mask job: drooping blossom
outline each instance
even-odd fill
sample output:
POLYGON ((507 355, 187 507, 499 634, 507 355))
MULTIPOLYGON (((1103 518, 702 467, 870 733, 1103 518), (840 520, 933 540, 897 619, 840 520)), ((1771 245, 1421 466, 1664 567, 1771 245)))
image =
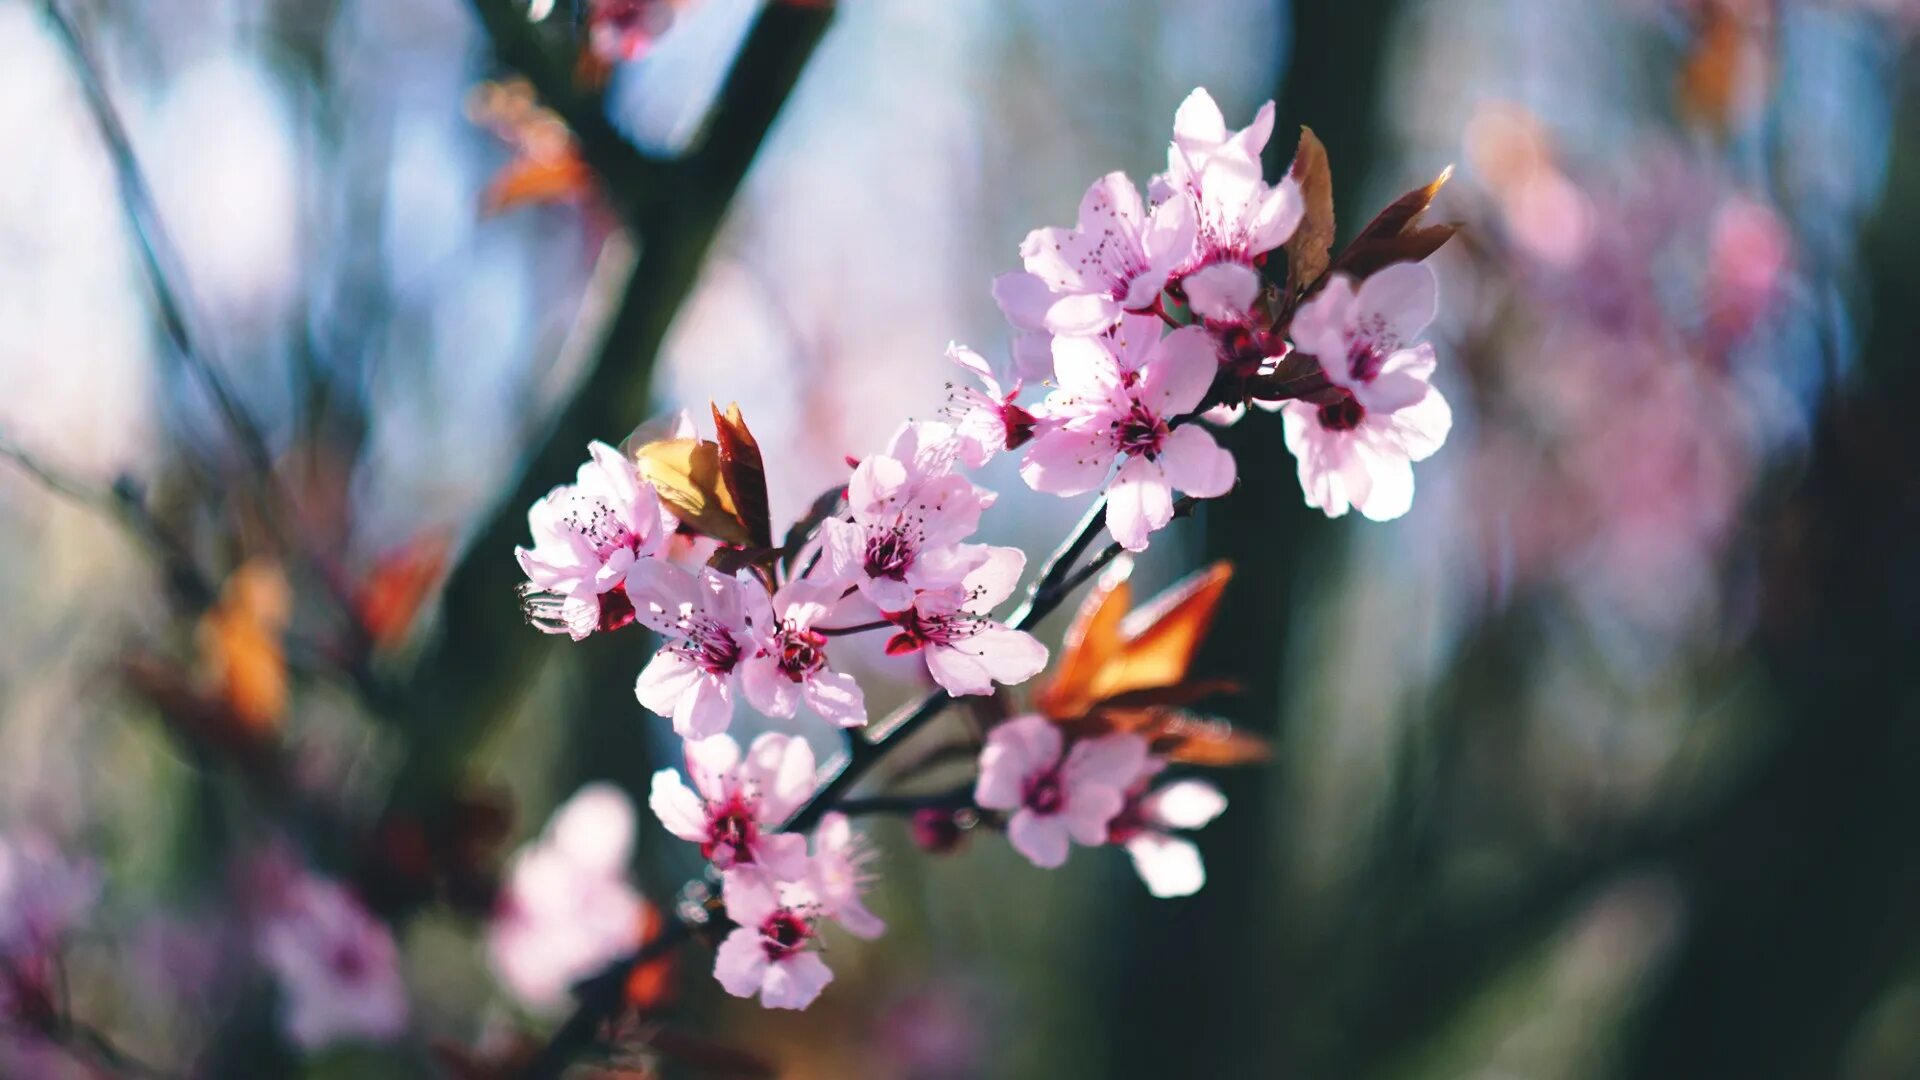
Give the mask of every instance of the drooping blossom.
POLYGON ((884 612, 909 608, 916 590, 953 582, 951 549, 975 530, 982 512, 994 498, 954 470, 962 447, 951 426, 934 421, 903 424, 885 452, 865 458, 854 470, 847 491, 850 519, 829 520, 824 527, 833 575, 851 583, 884 612))
POLYGON ((345 889, 335 882, 304 874, 285 885, 257 930, 256 947, 263 962, 274 976, 281 995, 282 1023, 294 1044, 310 1050, 345 1041, 383 1041, 399 1035, 407 1026, 409 1007, 393 936, 345 889))
POLYGON ((812 1003, 834 976, 812 945, 818 936, 817 922, 823 910, 811 884, 803 881, 774 881, 763 875, 732 871, 723 875, 722 895, 728 917, 738 925, 716 949, 714 974, 725 991, 740 998, 758 995, 762 1004, 768 1008, 803 1009, 812 1003))
POLYGON ((677 0, 591 0, 588 13, 589 42, 594 54, 605 63, 631 62, 643 58, 674 22, 677 0))
POLYGON ((868 722, 863 693, 857 681, 850 675, 830 669, 827 653, 828 638, 819 630, 841 597, 841 585, 801 578, 784 585, 772 598, 770 616, 755 626, 741 667, 743 688, 751 704, 766 715, 779 718, 792 717, 802 702, 820 717, 842 727, 858 727, 868 722))
POLYGON ((831 812, 822 816, 813 836, 814 851, 809 865, 808 880, 823 911, 850 932, 863 939, 872 939, 884 932, 886 924, 864 906, 862 895, 871 880, 865 866, 875 854, 861 835, 854 832, 850 820, 843 813, 831 812))
POLYGON ((798 880, 807 872, 807 841, 803 835, 774 832, 814 791, 815 758, 805 739, 769 732, 753 740, 743 761, 738 744, 725 734, 683 743, 691 789, 673 769, 662 769, 653 775, 649 804, 666 829, 675 836, 700 845, 702 855, 723 871, 748 864, 779 880, 798 880))
POLYGON ((84 921, 99 899, 100 883, 97 871, 88 863, 67 858, 42 836, 26 833, 0 837, 0 1027, 10 1020, 31 1029, 54 1021, 60 989, 57 985, 59 953, 69 935, 84 921))
POLYGON ((528 513, 535 546, 516 549, 516 556, 529 581, 521 588, 530 617, 536 627, 551 633, 566 633, 577 641, 598 630, 616 629, 632 621, 634 612, 625 588, 627 571, 639 561, 662 552, 675 526, 650 484, 640 476, 634 464, 614 448, 597 441, 589 444, 590 460, 579 468, 575 483, 559 486, 535 503, 528 513))
POLYGON ((1013 593, 1026 559, 1018 549, 969 545, 956 564, 965 571, 957 583, 917 592, 906 610, 886 613, 896 630, 885 646, 889 655, 922 654, 934 681, 955 696, 991 694, 995 683, 1013 685, 1026 681, 1044 668, 1048 651, 1034 637, 990 619, 991 610, 1013 593))
POLYGON ((1113 172, 1095 181, 1082 199, 1076 228, 1039 228, 1030 233, 1020 246, 1025 272, 1005 275, 995 283, 994 294, 1014 326, 1067 335, 1096 334, 1115 324, 1124 312, 1151 309, 1174 270, 1189 257, 1196 235, 1192 204, 1171 199, 1148 210, 1134 185, 1123 173, 1113 172))
POLYGON ((947 357, 974 375, 983 387, 978 390, 967 387, 952 388, 953 401, 948 410, 955 416, 955 433, 961 443, 960 459, 970 468, 980 468, 1000 452, 1020 448, 1032 437, 1037 421, 1034 414, 1016 403, 1023 385, 1017 378, 1008 390, 988 361, 974 350, 955 343, 948 346, 947 357))
POLYGON ((557 1010, 569 1002, 569 987, 640 944, 644 914, 641 898, 626 877, 635 833, 634 809, 628 796, 617 787, 603 782, 586 785, 557 809, 541 835, 515 853, 504 872, 502 890, 487 934, 490 964, 503 985, 528 1008, 545 1012, 557 1010))
POLYGON ((639 674, 635 688, 638 701, 657 714, 671 718, 676 734, 694 740, 725 731, 733 716, 735 679, 752 646, 752 616, 771 622, 766 594, 756 583, 704 567, 691 574, 661 560, 645 560, 629 572, 629 589, 639 621, 669 640, 639 674))
POLYGON ((1202 828, 1226 809, 1226 798, 1212 783, 1196 779, 1185 779, 1154 787, 1151 780, 1164 768, 1164 761, 1150 759, 1127 795, 1123 808, 1108 826, 1109 842, 1125 846, 1140 877, 1154 897, 1167 898, 1193 895, 1205 884, 1205 871, 1197 846, 1174 831, 1202 828))
MULTIPOLYGON (((1248 283, 1256 281, 1252 271, 1268 253, 1286 243, 1304 215, 1304 201, 1298 182, 1289 175, 1273 186, 1264 182, 1260 156, 1273 130, 1273 102, 1263 103, 1250 126, 1230 132, 1218 105, 1203 88, 1192 91, 1176 112, 1167 172, 1153 179, 1150 192, 1160 206, 1190 202, 1196 235, 1189 256, 1177 270, 1183 278, 1214 264, 1239 268, 1194 282, 1204 293, 1195 306, 1212 305, 1231 280, 1233 293, 1244 295, 1248 283)), ((1221 316, 1201 310, 1209 319, 1221 316)))
POLYGON ((1100 338, 1055 338, 1056 389, 1042 406, 1049 422, 1029 447, 1021 469, 1022 478, 1036 490, 1064 496, 1077 495, 1108 483, 1107 524, 1114 538, 1130 551, 1145 550, 1151 533, 1172 521, 1174 489, 1202 498, 1225 494, 1235 480, 1235 463, 1206 430, 1195 423, 1174 424, 1200 405, 1217 371, 1215 347, 1203 327, 1184 327, 1155 342, 1138 369, 1126 368, 1108 340, 1100 338), (1121 466, 1108 482, 1116 459, 1121 466))
POLYGON ((1353 507, 1375 522, 1396 519, 1410 508, 1415 485, 1410 463, 1426 459, 1443 444, 1452 424, 1448 402, 1429 384, 1437 360, 1430 344, 1413 340, 1432 321, 1437 309, 1437 286, 1432 270, 1422 263, 1400 263, 1377 272, 1356 287, 1349 277, 1337 274, 1294 315, 1291 332, 1296 349, 1316 357, 1333 388, 1324 402, 1288 401, 1282 410, 1286 443, 1295 457, 1306 502, 1337 518, 1353 507))
POLYGON ((1070 839, 1088 847, 1107 842, 1109 825, 1122 810, 1127 789, 1143 770, 1147 754, 1146 740, 1135 734, 1112 734, 1077 741, 1063 756, 1064 740, 1061 729, 1042 716, 1030 715, 1003 723, 992 730, 980 757, 980 772, 973 796, 980 807, 1011 812, 1006 831, 1013 846, 1037 866, 1054 869, 1067 861, 1070 839))

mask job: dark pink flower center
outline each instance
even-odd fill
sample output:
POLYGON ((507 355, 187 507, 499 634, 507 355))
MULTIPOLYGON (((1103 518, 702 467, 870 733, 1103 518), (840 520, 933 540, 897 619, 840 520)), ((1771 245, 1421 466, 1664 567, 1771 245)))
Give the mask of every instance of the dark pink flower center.
POLYGON ((1319 422, 1323 428, 1334 431, 1349 431, 1360 425, 1366 414, 1365 408, 1349 394, 1336 401, 1319 406, 1318 415, 1319 422))
POLYGON ((1144 792, 1138 792, 1129 795, 1120 812, 1108 825, 1108 839, 1110 843, 1121 844, 1146 831, 1148 825, 1142 807, 1144 792))
POLYGON ((641 538, 630 530, 606 500, 595 496, 575 495, 569 502, 563 519, 571 529, 591 543, 598 557, 604 559, 619 549, 637 549, 641 538))
POLYGON ((1389 342, 1372 337, 1360 337, 1350 341, 1348 353, 1349 370, 1352 379, 1362 382, 1371 382, 1377 377, 1390 351, 1389 342))
POLYGON ((899 629, 886 643, 885 650, 888 655, 902 655, 912 653, 930 645, 949 645, 972 636, 979 630, 979 620, 960 612, 948 613, 922 614, 916 607, 904 611, 884 614, 899 629))
POLYGON ((1000 419, 1006 433, 1004 446, 1008 450, 1014 450, 1028 442, 1033 436, 1038 421, 1032 413, 1013 403, 1010 396, 1007 401, 1000 406, 1000 419))
POLYGON ((868 577, 904 581, 915 555, 916 544, 898 527, 870 534, 863 568, 868 577))
POLYGON ((791 681, 798 683, 826 666, 825 648, 827 641, 824 635, 814 631, 789 627, 783 630, 779 638, 779 670, 791 681))
POLYGON ((1144 404, 1135 401, 1127 415, 1115 423, 1115 437, 1119 449, 1128 455, 1156 457, 1169 434, 1168 425, 1159 417, 1148 410, 1144 404))
POLYGON ((733 865, 753 862, 752 846, 757 838, 758 824, 753 805, 740 793, 735 792, 726 801, 709 808, 708 840, 701 845, 701 854, 723 870, 733 865))
POLYGON ((729 628, 710 619, 700 617, 691 624, 689 639, 677 648, 688 661, 710 674, 725 675, 731 672, 741 658, 742 650, 729 628))
POLYGON ((355 941, 342 941, 335 945, 329 957, 328 968, 335 977, 342 982, 349 983, 358 981, 366 976, 371 966, 370 960, 355 941))
POLYGON ((812 928, 805 918, 791 909, 782 909, 771 915, 761 929, 764 949, 769 960, 777 962, 800 950, 812 935, 812 928))
POLYGON ((1057 814, 1064 808, 1066 800, 1065 789, 1057 769, 1050 769, 1027 779, 1023 795, 1023 804, 1035 813, 1045 816, 1057 814))

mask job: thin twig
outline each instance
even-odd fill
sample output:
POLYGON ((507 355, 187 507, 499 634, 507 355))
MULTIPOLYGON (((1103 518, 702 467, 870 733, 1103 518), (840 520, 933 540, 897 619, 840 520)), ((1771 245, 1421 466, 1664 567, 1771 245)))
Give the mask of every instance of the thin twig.
POLYGON ((76 75, 112 161, 126 214, 133 230, 165 332, 184 362, 214 403, 235 441, 263 484, 272 473, 272 458, 258 424, 246 413, 206 345, 193 331, 178 254, 163 226, 156 203, 118 113, 106 90, 99 65, 75 25, 56 0, 44 0, 43 9, 71 58, 76 75))

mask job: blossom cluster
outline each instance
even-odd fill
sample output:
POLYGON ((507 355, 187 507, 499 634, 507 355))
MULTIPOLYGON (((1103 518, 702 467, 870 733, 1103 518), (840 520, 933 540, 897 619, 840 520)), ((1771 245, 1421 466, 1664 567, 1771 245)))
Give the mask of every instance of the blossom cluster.
MULTIPOLYGON (((687 779, 671 768, 655 775, 649 804, 669 833, 697 846, 717 881, 727 923, 713 969, 724 989, 774 1007, 805 1008, 832 978, 815 945, 824 922, 870 938, 884 926, 862 903, 867 849, 835 805, 821 805, 814 752, 800 735, 770 731, 743 748, 728 732, 741 701, 775 722, 808 713, 842 730, 868 725, 866 697, 834 643, 847 636, 880 633, 889 656, 917 656, 945 696, 992 696, 1041 674, 1050 654, 1019 619, 995 618, 1027 571, 1022 551, 972 540, 997 498, 970 475, 1002 454, 1019 454, 1019 477, 1035 491, 1067 498, 1101 492, 1098 517, 1118 551, 1139 552, 1190 503, 1230 492, 1242 466, 1213 434, 1255 406, 1280 412, 1307 502, 1336 517, 1351 508, 1383 521, 1406 512, 1413 496, 1412 464, 1437 450, 1451 425, 1447 403, 1431 385, 1435 352, 1417 338, 1436 314, 1435 276, 1419 259, 1440 243, 1413 226, 1438 184, 1413 194, 1369 228, 1372 251, 1329 259, 1330 206, 1317 207, 1324 184, 1303 162, 1272 183, 1260 164, 1274 124, 1270 102, 1245 129, 1231 130, 1205 90, 1196 90, 1177 111, 1166 171, 1141 190, 1121 172, 1102 177, 1085 193, 1075 227, 1034 229, 1020 246, 1022 269, 998 277, 991 290, 1015 332, 1005 365, 956 343, 947 356, 970 376, 938 420, 908 421, 775 543, 760 452, 738 411, 714 409, 711 439, 684 416, 670 437, 616 447, 596 442, 576 476, 531 507, 532 546, 518 549, 527 615, 539 629, 577 639, 639 624, 662 642, 636 678, 636 698, 682 737, 687 779)), ((1186 759, 1158 713, 1092 697, 1070 709, 1053 702, 992 726, 981 743, 973 784, 915 818, 924 847, 948 847, 965 823, 1003 828, 1014 848, 1039 867, 1061 866, 1073 845, 1125 847, 1153 894, 1189 895, 1205 881, 1197 849, 1179 833, 1208 823, 1226 804, 1213 784, 1166 771, 1186 759)), ((521 999, 538 1005, 633 944, 635 897, 620 873, 633 832, 610 798, 576 802, 516 861, 495 937, 496 967, 521 999)))

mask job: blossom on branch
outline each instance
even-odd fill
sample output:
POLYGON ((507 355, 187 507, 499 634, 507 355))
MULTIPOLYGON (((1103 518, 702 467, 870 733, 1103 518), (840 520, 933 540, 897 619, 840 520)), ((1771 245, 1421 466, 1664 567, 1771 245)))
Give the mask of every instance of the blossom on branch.
POLYGON ((529 581, 521 588, 527 611, 536 628, 581 640, 596 631, 616 629, 633 621, 634 611, 626 591, 626 572, 639 561, 662 552, 676 524, 632 462, 610 446, 597 441, 589 445, 591 459, 579 468, 575 483, 559 486, 533 504, 528 516, 535 546, 516 549, 516 556, 529 581))
POLYGON ((398 1036, 408 1024, 409 1005, 399 968, 398 951, 388 928, 372 916, 350 892, 334 882, 304 873, 286 885, 257 932, 259 956, 275 978, 282 996, 283 1023, 292 1041, 307 1051, 346 1041, 383 1041, 398 1036))
POLYGON ((895 630, 885 646, 889 655, 922 654, 934 680, 949 693, 958 696, 992 694, 995 683, 1013 685, 1026 681, 1045 667, 1048 650, 1030 635, 992 620, 988 614, 1014 591, 1025 563, 1024 553, 1012 548, 966 545, 953 563, 960 576, 956 583, 917 591, 907 609, 885 613, 895 630))
POLYGON ((821 718, 841 727, 859 727, 867 723, 864 695, 857 681, 850 675, 830 669, 827 653, 827 637, 819 631, 823 621, 830 616, 843 592, 838 584, 803 579, 787 583, 772 597, 770 610, 753 627, 749 650, 741 664, 743 690, 752 706, 771 717, 791 718, 802 701, 821 718))
POLYGON ((683 743, 691 789, 673 769, 662 769, 653 775, 649 805, 666 829, 678 838, 700 845, 702 855, 721 871, 749 865, 778 880, 798 880, 807 872, 807 844, 805 836, 774 832, 814 791, 815 758, 806 740, 770 732, 753 740, 743 761, 738 743, 725 734, 683 743))
POLYGON ((1126 790, 1143 769, 1147 754, 1146 740, 1134 734, 1113 734, 1079 741, 1062 757, 1064 737, 1059 727, 1044 717, 1033 714, 1003 723, 992 730, 980 757, 975 800, 981 807, 1011 812, 1006 829, 1012 846, 1040 868, 1056 868, 1067 860, 1070 839, 1088 847, 1107 843, 1109 825, 1124 807, 1126 790))
POLYGON ((750 581, 705 567, 691 574, 661 560, 645 560, 628 574, 637 617, 642 623, 669 640, 640 673, 634 690, 642 705, 672 720, 676 734, 696 740, 725 731, 733 713, 735 676, 753 642, 748 614, 759 611, 770 625, 766 594, 750 581))
POLYGON ((957 580, 950 550, 976 530, 981 514, 995 498, 954 470, 963 447, 949 425, 932 422, 903 424, 885 452, 868 457, 856 466, 846 492, 851 519, 827 521, 824 526, 832 572, 840 580, 852 583, 882 611, 901 611, 911 606, 916 589, 941 587, 957 580))
POLYGON ((1175 831, 1202 828, 1225 810, 1228 801, 1215 785, 1201 779, 1183 779, 1158 787, 1151 786, 1152 779, 1166 766, 1164 761, 1151 758, 1128 795, 1124 807, 1108 826, 1109 842, 1125 847, 1140 878, 1154 897, 1167 898, 1185 896, 1198 892, 1205 882, 1205 870, 1196 845, 1175 831))
POLYGON ((1294 315, 1291 337, 1299 350, 1316 358, 1332 390, 1312 401, 1287 401, 1282 410, 1286 443, 1298 462, 1298 471, 1306 502, 1337 518, 1353 507, 1375 522, 1395 519, 1409 510, 1415 488, 1411 464, 1429 457, 1444 443, 1453 419, 1447 402, 1430 383, 1436 360, 1432 345, 1412 340, 1435 318, 1438 288, 1432 270, 1422 263, 1397 263, 1379 271, 1356 287, 1348 276, 1338 273, 1294 315))

